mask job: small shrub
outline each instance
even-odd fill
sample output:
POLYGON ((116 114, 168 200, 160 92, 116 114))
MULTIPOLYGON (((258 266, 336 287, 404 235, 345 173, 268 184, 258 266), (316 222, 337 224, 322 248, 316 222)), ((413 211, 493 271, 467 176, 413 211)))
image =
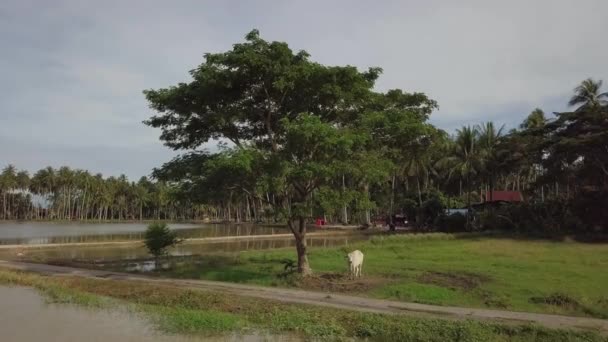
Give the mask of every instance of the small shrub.
POLYGON ((151 223, 148 227, 145 233, 145 239, 144 241, 145 245, 148 249, 149 253, 153 255, 157 261, 162 256, 166 255, 169 248, 175 245, 181 241, 177 236, 175 232, 171 231, 166 223, 151 223))
POLYGON ((545 297, 534 297, 530 298, 530 302, 537 304, 545 304, 557 306, 578 306, 580 305, 577 300, 565 294, 561 293, 554 293, 550 295, 545 297))
POLYGON ((297 263, 295 260, 291 259, 283 259, 279 261, 284 267, 283 266, 283 271, 277 275, 281 278, 286 278, 293 274, 295 274, 297 270, 297 263))

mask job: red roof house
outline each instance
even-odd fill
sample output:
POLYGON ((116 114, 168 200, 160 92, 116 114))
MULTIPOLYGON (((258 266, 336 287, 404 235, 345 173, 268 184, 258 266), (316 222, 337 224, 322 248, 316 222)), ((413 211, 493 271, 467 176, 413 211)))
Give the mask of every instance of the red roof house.
POLYGON ((483 202, 523 202, 523 197, 521 192, 517 191, 487 191, 483 197, 483 202))

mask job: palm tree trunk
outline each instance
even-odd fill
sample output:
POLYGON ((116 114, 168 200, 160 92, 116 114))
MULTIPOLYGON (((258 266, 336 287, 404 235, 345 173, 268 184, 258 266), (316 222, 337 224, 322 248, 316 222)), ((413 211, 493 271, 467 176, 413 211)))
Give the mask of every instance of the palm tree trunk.
POLYGON ((394 207, 395 187, 395 176, 393 173, 392 180, 391 188, 390 207, 389 218, 389 222, 391 229, 394 225, 393 219, 394 213, 394 207))
MULTIPOLYGON (((348 218, 347 205, 348 204, 344 203, 343 208, 343 222, 344 224, 348 224, 348 218)), ((345 177, 343 173, 342 178, 342 187, 343 195, 345 195, 346 190, 345 181, 345 177)))
POLYGON ((459 179, 459 197, 462 197, 462 179, 459 179))
POLYGON ((467 229, 470 229, 470 217, 472 212, 471 201, 471 189, 470 174, 467 174, 466 184, 467 190, 467 206, 468 210, 466 218, 466 223, 467 229))
POLYGON ((422 204, 421 189, 420 182, 418 174, 416 177, 417 183, 418 197, 419 201, 419 205, 422 206, 422 204))
POLYGON ((541 185, 541 202, 544 203, 544 185, 541 185))
MULTIPOLYGON (((365 220, 367 225, 370 225, 371 223, 371 217, 370 208, 368 207, 366 207, 365 214, 365 220)), ((369 203, 370 196, 369 185, 370 184, 366 183, 364 185, 364 191, 368 201, 367 202, 369 203)))

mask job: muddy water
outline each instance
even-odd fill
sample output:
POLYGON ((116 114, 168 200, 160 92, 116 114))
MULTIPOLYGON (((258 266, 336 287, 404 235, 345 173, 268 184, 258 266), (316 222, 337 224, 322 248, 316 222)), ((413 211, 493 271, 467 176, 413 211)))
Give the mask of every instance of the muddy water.
MULTIPOLYGON (((66 243, 101 242, 112 241, 141 240, 147 225, 143 223, 60 223, 38 222, 1 222, 0 227, 0 244, 43 244, 66 243)), ((277 234, 283 234, 288 232, 285 228, 277 227, 269 227, 247 224, 183 224, 171 223, 170 228, 176 230, 179 236, 185 238, 196 238, 277 234)))
POLYGON ((3 341, 21 341, 26 342, 33 341, 111 341, 115 342, 124 341, 193 341, 186 338, 160 335, 146 322, 129 313, 117 311, 93 311, 65 305, 46 304, 44 300, 36 291, 26 288, 0 286, 0 301, 2 305, 0 312, 0 329, 3 341))
POLYGON ((220 336, 212 337, 167 335, 157 332, 149 322, 142 318, 123 310, 91 310, 68 305, 46 304, 43 298, 33 289, 18 287, 8 287, 0 286, 0 302, 3 306, 0 310, 0 323, 1 341, 20 342, 58 341, 65 342, 98 341, 127 342, 143 341, 160 342, 213 341, 299 341, 298 337, 266 335, 261 333, 244 334, 232 334, 228 336, 220 336))
MULTIPOLYGON (((24 250, 12 249, 0 250, 0 259, 15 260, 21 259, 47 261, 90 261, 99 262, 121 260, 131 260, 142 259, 150 257, 145 247, 140 243, 131 245, 78 246, 66 246, 35 248, 24 250), (17 256, 17 253, 23 253, 23 256, 17 256)), ((189 242, 178 245, 170 250, 171 256, 183 256, 213 254, 218 253, 233 253, 241 251, 281 248, 294 246, 294 238, 269 239, 265 240, 250 239, 228 242, 189 242)), ((338 236, 314 237, 307 238, 307 245, 313 248, 320 247, 346 246, 352 243, 366 239, 370 236, 359 234, 338 236)))

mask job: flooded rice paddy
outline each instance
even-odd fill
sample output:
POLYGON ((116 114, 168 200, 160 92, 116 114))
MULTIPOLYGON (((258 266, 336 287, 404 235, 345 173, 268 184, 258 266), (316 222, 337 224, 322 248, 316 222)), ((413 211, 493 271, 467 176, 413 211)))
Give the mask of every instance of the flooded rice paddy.
MULTIPOLYGON (((147 224, 140 223, 95 224, 79 223, 43 223, 0 223, 0 259, 42 262, 59 262, 100 263, 118 261, 139 261, 149 259, 150 255, 141 241, 147 224)), ((181 238, 195 240, 187 240, 170 249, 169 254, 175 257, 183 257, 223 253, 236 253, 242 251, 294 247, 294 240, 288 229, 281 227, 274 227, 244 224, 169 224, 181 238)), ((309 247, 326 247, 345 246, 351 243, 366 239, 370 236, 355 232, 337 235, 333 234, 324 234, 322 229, 313 233, 306 239, 309 247)))
MULTIPOLYGON (((142 240, 147 223, 67 223, 37 222, 1 222, 0 227, 0 245, 29 244, 89 243, 137 240, 142 240)), ((290 233, 286 228, 281 227, 245 224, 198 224, 170 223, 170 228, 176 231, 181 238, 201 238, 258 235, 269 235, 290 233)))

